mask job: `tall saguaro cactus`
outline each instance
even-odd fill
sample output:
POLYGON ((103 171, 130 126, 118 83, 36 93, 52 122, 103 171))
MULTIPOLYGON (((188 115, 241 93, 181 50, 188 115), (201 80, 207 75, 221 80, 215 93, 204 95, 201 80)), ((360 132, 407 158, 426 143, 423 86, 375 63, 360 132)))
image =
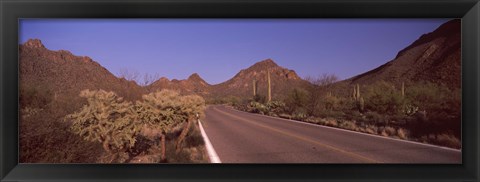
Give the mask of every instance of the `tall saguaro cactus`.
POLYGON ((256 81, 257 80, 253 79, 253 96, 256 96, 256 81))
POLYGON ((360 88, 359 84, 357 84, 354 86, 353 93, 353 98, 356 103, 358 109, 363 112, 364 110, 365 101, 363 97, 361 97, 360 92, 360 88))
POLYGON ((402 98, 406 97, 405 96, 405 87, 404 82, 402 82, 402 86, 401 91, 402 98))
POLYGON ((268 87, 268 102, 272 101, 271 100, 271 86, 270 73, 268 69, 267 68, 267 73, 268 87))
POLYGON ((354 86, 353 93, 353 98, 356 102, 357 101, 360 99, 360 88, 359 84, 357 84, 354 86))
POLYGON ((357 90, 356 98, 359 99, 360 99, 361 95, 360 97, 360 88, 359 84, 355 85, 357 86, 356 92, 357 90))

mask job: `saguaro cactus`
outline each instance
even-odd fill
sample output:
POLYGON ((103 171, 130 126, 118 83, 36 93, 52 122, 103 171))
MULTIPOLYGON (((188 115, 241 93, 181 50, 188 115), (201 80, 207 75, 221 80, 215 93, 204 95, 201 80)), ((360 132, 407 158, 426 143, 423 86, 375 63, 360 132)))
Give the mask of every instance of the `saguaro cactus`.
POLYGON ((353 93, 353 98, 356 102, 357 101, 360 99, 360 88, 359 84, 357 84, 354 86, 353 93))
POLYGON ((253 79, 253 96, 256 96, 256 81, 257 80, 253 79))
POLYGON ((356 93, 356 88, 357 87, 353 86, 353 92, 352 97, 355 102, 357 100, 356 93))
POLYGON ((267 74, 268 86, 268 102, 272 101, 271 100, 271 85, 270 74, 269 70, 267 70, 267 74))
POLYGON ((358 109, 363 112, 364 110, 365 101, 363 97, 361 97, 360 92, 360 88, 359 84, 357 84, 354 86, 353 93, 353 98, 356 103, 358 109))
POLYGON ((359 99, 361 97, 360 92, 360 88, 359 84, 355 85, 357 86, 356 92, 357 90, 356 98, 359 99))
POLYGON ((364 100, 362 96, 359 100, 359 110, 363 112, 364 110, 365 101, 364 100))
POLYGON ((405 96, 405 87, 404 82, 402 82, 402 86, 401 91, 402 98, 406 97, 405 96))

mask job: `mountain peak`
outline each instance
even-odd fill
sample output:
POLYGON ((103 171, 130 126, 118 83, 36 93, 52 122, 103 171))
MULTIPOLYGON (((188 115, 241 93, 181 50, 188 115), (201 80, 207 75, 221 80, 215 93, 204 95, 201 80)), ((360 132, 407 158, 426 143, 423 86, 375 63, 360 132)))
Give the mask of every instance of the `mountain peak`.
POLYGON ((256 63, 247 69, 251 70, 261 70, 273 68, 280 67, 271 59, 265 59, 265 60, 256 63))
POLYGON ((189 76, 187 80, 191 81, 200 82, 205 82, 200 76, 198 73, 193 73, 193 74, 189 76))
POLYGON ((199 73, 194 73, 188 77, 188 80, 197 79, 201 79, 201 77, 197 74, 199 73))
POLYGON ((269 58, 270 59, 266 59, 262 61, 255 63, 254 66, 256 65, 260 66, 271 67, 276 67, 278 66, 273 60, 269 58))
POLYGON ((24 43, 24 47, 25 46, 33 48, 44 48, 46 47, 42 44, 41 40, 37 39, 29 39, 28 41, 24 43))

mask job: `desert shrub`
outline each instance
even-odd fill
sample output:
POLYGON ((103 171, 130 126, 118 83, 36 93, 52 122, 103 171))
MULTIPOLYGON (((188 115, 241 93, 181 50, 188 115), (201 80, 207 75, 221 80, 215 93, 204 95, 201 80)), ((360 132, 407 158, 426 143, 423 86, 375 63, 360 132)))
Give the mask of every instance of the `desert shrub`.
POLYGON ((373 134, 377 134, 378 132, 378 128, 374 125, 366 125, 365 130, 366 133, 373 134))
POLYGON ((407 107, 412 107, 410 114, 407 114, 406 124, 405 126, 411 131, 411 135, 417 138, 421 138, 423 136, 438 133, 446 133, 444 132, 453 133, 458 139, 460 135, 461 118, 460 120, 461 112, 461 93, 460 89, 456 89, 452 90, 442 85, 426 82, 421 82, 408 86, 405 92, 407 107))
POLYGON ((43 108, 48 104, 52 102, 54 95, 51 89, 44 85, 38 85, 34 86, 22 84, 19 88, 19 104, 21 108, 29 107, 32 108, 43 108))
POLYGON ((258 102, 252 101, 252 103, 251 101, 247 107, 247 111, 250 112, 255 113, 264 114, 268 112, 268 107, 263 104, 258 102))
POLYGON ((404 99, 402 98, 401 94, 392 84, 382 81, 380 81, 368 86, 364 94, 365 109, 372 111, 375 111, 379 113, 386 114, 398 114, 401 110, 404 103, 404 99))
POLYGON ((293 113, 292 118, 292 119, 302 121, 304 121, 308 116, 306 112, 307 111, 300 111, 293 113))
POLYGON ((407 139, 407 134, 406 130, 405 130, 401 128, 400 127, 397 131, 397 136, 401 139, 407 139))
POLYGON ((337 109, 340 102, 340 99, 337 97, 331 94, 327 94, 323 99, 324 106, 326 107, 323 107, 327 110, 333 110, 337 109))
POLYGON ((332 118, 327 118, 329 119, 326 119, 324 124, 328 126, 337 127, 338 125, 338 124, 337 120, 336 120, 332 118))
POLYGON ((195 147, 199 146, 204 145, 204 141, 200 131, 198 128, 199 127, 195 127, 191 130, 193 131, 189 133, 185 140, 186 146, 189 147, 195 147))
POLYGON ((307 113, 306 105, 307 107, 309 100, 309 96, 308 92, 302 89, 296 88, 294 88, 288 95, 285 100, 285 102, 287 106, 286 108, 289 113, 294 114, 300 114, 307 113))
POLYGON ((346 118, 346 114, 342 111, 328 110, 323 110, 319 112, 318 115, 319 116, 324 118, 328 117, 340 119, 344 119, 346 118))
MULTIPOLYGON (((389 136, 393 136, 397 134, 397 130, 395 128, 391 127, 385 127, 385 131, 389 136)), ((399 132, 401 132, 404 130, 400 130, 399 128, 399 132)))
POLYGON ((432 134, 424 135, 418 138, 419 140, 420 141, 424 143, 429 143, 437 145, 445 146, 453 148, 457 148, 457 149, 461 148, 461 144, 462 146, 460 139, 451 134, 445 133, 441 133, 443 134, 432 134))
POLYGON ((139 130, 138 120, 136 117, 135 110, 130 102, 124 102, 122 97, 118 97, 114 92, 107 92, 103 90, 94 91, 84 90, 80 92, 80 97, 87 98, 88 104, 84 106, 81 110, 69 115, 65 117, 65 121, 72 121, 71 129, 73 133, 79 135, 85 140, 94 142, 98 141, 102 143, 104 150, 110 155, 106 156, 106 162, 123 162, 126 160, 125 153, 129 148, 133 147, 136 141, 135 138, 139 130))
POLYGON ((387 116, 379 114, 380 113, 374 112, 366 112, 365 114, 365 118, 364 122, 376 124, 378 125, 387 123, 388 119, 387 116))
POLYGON ((252 98, 254 102, 263 103, 267 102, 266 101, 266 96, 258 94, 257 94, 252 98))
POLYGON ((225 103, 232 106, 236 106, 240 104, 241 103, 241 99, 239 97, 233 96, 227 96, 225 99, 225 103))
POLYGON ((339 125, 340 128, 351 130, 355 131, 358 127, 353 121, 342 121, 344 122, 340 122, 339 125))
POLYGON ((282 113, 278 115, 280 118, 291 119, 292 119, 292 116, 288 114, 282 113))
POLYGON ((442 110, 442 108, 446 106, 447 102, 449 96, 451 96, 451 91, 446 87, 435 84, 430 82, 420 83, 410 86, 407 91, 406 95, 408 102, 414 106, 419 107, 419 110, 425 110, 429 112, 437 110, 442 110))
POLYGON ((436 141, 435 139, 434 143, 437 144, 454 148, 461 148, 461 141, 459 139, 452 135, 448 134, 439 134, 438 136, 437 134, 436 141))
POLYGON ((270 101, 272 102, 267 102, 266 106, 269 114, 274 114, 278 115, 285 112, 285 108, 286 106, 284 102, 280 101, 270 101))

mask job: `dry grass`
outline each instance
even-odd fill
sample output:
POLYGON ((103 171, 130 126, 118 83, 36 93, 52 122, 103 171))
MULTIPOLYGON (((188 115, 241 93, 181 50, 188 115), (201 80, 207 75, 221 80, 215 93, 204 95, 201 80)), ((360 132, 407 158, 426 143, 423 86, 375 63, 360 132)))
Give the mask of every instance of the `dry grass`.
POLYGON ((400 127, 397 131, 397 136, 401 139, 407 139, 407 135, 405 130, 401 128, 400 127))

